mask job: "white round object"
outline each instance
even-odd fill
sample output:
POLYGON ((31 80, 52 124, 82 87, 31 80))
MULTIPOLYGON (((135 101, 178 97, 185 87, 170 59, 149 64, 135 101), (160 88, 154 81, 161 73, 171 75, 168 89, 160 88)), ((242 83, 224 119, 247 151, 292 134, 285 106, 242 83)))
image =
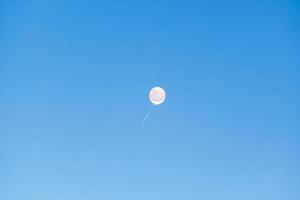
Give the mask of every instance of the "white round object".
POLYGON ((166 98, 166 93, 164 89, 160 87, 155 87, 151 89, 149 93, 149 99, 154 105, 158 105, 164 102, 166 98))

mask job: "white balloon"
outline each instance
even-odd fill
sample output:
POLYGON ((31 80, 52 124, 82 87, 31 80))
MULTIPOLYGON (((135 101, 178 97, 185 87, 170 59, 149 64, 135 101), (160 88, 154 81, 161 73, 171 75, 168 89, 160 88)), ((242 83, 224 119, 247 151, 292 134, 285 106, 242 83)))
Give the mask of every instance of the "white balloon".
POLYGON ((149 93, 149 99, 154 105, 158 105, 164 102, 166 98, 166 93, 164 89, 160 87, 155 87, 151 89, 149 93))

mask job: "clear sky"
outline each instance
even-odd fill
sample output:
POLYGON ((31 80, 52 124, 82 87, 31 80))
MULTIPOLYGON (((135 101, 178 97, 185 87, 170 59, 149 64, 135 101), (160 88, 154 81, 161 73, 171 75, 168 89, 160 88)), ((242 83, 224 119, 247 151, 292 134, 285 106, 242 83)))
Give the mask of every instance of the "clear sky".
POLYGON ((170 0, 77 1, 55 0, 51 1, 31 0, 0 0, 0 200, 7 200, 233 200, 300 200, 300 194, 300 5, 299 1, 279 0, 232 1, 170 0), (142 133, 139 128, 145 115, 152 108, 147 96, 149 89, 158 85, 165 88, 168 96, 165 104, 154 107, 142 133))

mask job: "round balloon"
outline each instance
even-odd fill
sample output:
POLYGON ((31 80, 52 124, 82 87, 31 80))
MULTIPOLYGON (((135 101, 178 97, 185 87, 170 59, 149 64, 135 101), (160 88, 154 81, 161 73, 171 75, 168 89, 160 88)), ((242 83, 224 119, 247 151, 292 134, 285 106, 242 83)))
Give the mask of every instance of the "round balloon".
POLYGON ((155 87, 151 89, 149 93, 149 99, 154 105, 158 105, 164 102, 166 98, 166 93, 164 89, 160 87, 155 87))

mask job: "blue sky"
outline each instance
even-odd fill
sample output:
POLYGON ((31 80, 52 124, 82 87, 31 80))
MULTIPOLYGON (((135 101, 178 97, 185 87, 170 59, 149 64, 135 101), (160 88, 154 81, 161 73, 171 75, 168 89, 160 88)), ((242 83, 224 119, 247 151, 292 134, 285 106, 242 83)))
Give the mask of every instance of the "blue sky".
POLYGON ((87 200, 155 200, 200 200, 267 200, 298 200, 300 196, 300 78, 300 3, 296 1, 224 1, 179 0, 169 1, 34 1, 0 0, 0 199, 7 200, 87 200), (165 87, 169 98, 163 105, 155 107, 141 134, 140 125, 145 115, 151 108, 147 96, 149 89, 158 85, 165 87))

